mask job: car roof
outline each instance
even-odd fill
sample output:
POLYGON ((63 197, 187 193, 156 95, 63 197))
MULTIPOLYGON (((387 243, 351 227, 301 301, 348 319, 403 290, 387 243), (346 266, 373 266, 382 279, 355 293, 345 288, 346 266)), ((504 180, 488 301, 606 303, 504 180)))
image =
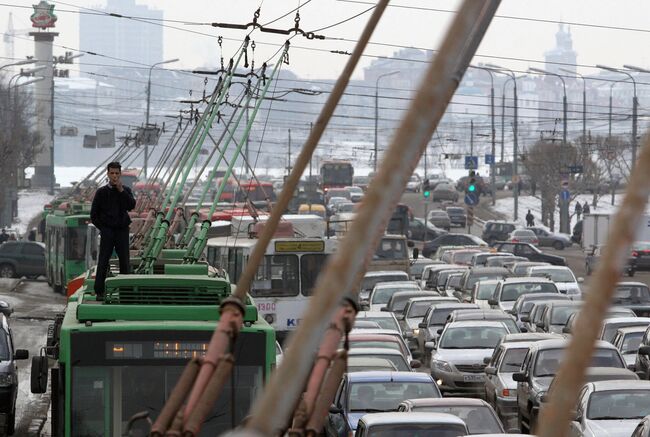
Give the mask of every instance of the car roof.
POLYGON ((478 304, 465 303, 459 302, 458 303, 454 302, 441 302, 443 303, 436 304, 432 304, 431 307, 435 307, 436 311, 438 309, 447 309, 451 308, 456 309, 477 309, 479 308, 478 304))
POLYGON ((595 391, 625 390, 650 390, 650 381, 644 380, 606 380, 604 381, 597 381, 589 383, 595 391))
POLYGON ((499 284, 497 283, 501 280, 499 279, 484 279, 486 280, 481 280, 477 281, 477 284, 481 284, 494 285, 499 284))
POLYGON ((559 301, 551 301, 548 305, 551 309, 557 307, 571 307, 573 306, 578 307, 582 306, 583 302, 581 301, 566 300, 563 300, 559 301))
POLYGON ((381 311, 359 311, 361 312, 357 313, 356 318, 392 318, 394 317, 393 313, 389 312, 381 311))
POLYGON ((482 267, 473 267, 471 270, 470 274, 475 275, 473 274, 477 274, 496 273, 511 274, 511 272, 507 269, 503 267, 484 267, 480 266, 482 267))
POLYGON ((641 325, 639 326, 634 326, 622 327, 617 330, 617 332, 621 332, 623 334, 635 333, 640 332, 644 332, 646 331, 648 327, 646 326, 641 325))
POLYGON ((408 277, 408 275, 406 272, 399 270, 380 270, 378 271, 374 271, 366 272, 364 276, 364 278, 380 276, 397 275, 408 277))
POLYGON ((474 327, 493 327, 497 326, 506 328, 501 321, 495 320, 494 321, 490 320, 470 320, 464 321, 455 321, 447 324, 445 328, 451 328, 474 327))
MULTIPOLYGON (((551 339, 538 341, 531 345, 531 349, 534 348, 541 350, 552 349, 564 348, 569 345, 569 339, 564 338, 562 339, 551 339)), ((610 349, 617 350, 612 344, 606 341, 601 340, 597 340, 594 347, 601 349, 610 349)))
POLYGON ((348 350, 348 356, 357 355, 392 355, 399 356, 403 358, 405 356, 401 352, 395 349, 385 348, 352 348, 348 350))
POLYGON ((378 282, 375 286, 375 288, 384 288, 405 287, 409 288, 418 287, 419 289, 419 285, 414 281, 388 281, 386 282, 378 282))
POLYGON ((553 280, 543 277, 527 277, 515 276, 513 277, 509 277, 502 279, 503 282, 508 284, 519 283, 550 283, 554 284, 553 280))
POLYGON ((400 336, 401 338, 401 334, 397 331, 395 330, 383 329, 372 329, 354 330, 354 329, 350 331, 349 335, 363 334, 372 335, 379 335, 396 336, 400 336))
MULTIPOLYGON (((455 299, 455 298, 447 296, 440 296, 439 294, 435 293, 426 293, 428 294, 422 297, 413 297, 409 298, 409 302, 431 301, 435 302, 436 301, 441 301, 455 299)), ((422 292, 425 293, 427 292, 422 292)))
POLYGON ((527 341, 534 342, 551 339, 560 339, 565 337, 561 335, 553 333, 537 332, 529 332, 525 333, 511 333, 507 334, 503 337, 502 344, 522 342, 527 341))
POLYGON ((464 397, 446 397, 444 398, 428 398, 412 399, 406 400, 410 405, 415 406, 472 406, 476 407, 483 406, 490 406, 487 402, 481 399, 464 397))
POLYGON ((649 286, 642 282, 628 281, 624 281, 626 282, 618 282, 616 285, 616 287, 621 286, 640 286, 647 287, 649 286))
POLYGON ((457 416, 451 414, 445 413, 415 412, 386 412, 382 413, 365 414, 361 420, 369 427, 384 425, 401 424, 449 424, 466 426, 464 421, 457 416))
POLYGON ((638 321, 640 326, 644 323, 650 324, 650 318, 648 317, 633 317, 629 316, 631 317, 618 317, 608 318, 604 319, 603 324, 617 323, 621 323, 634 322, 638 321))
POLYGON ((505 350, 516 349, 528 349, 531 345, 535 343, 537 341, 520 341, 514 342, 510 341, 512 342, 503 342, 498 346, 505 350))
POLYGON ((348 373, 347 378, 351 383, 358 382, 429 382, 433 383, 433 379, 428 373, 404 371, 367 371, 363 372, 348 373))
MULTIPOLYGON (((471 317, 478 317, 480 316, 490 318, 503 318, 512 319, 512 317, 501 310, 497 309, 487 309, 481 308, 479 309, 455 310, 452 312, 456 317, 461 319, 471 317)), ((456 321, 460 321, 458 318, 456 321)), ((475 318, 471 320, 476 320, 475 318)))
POLYGON ((529 267, 532 270, 542 269, 547 270, 570 270, 573 272, 568 266, 564 266, 544 265, 533 265, 529 267))
POLYGON ((528 229, 519 228, 521 229, 516 229, 512 231, 513 235, 515 233, 529 233, 534 234, 534 233, 532 230, 528 229))
POLYGON ((630 370, 626 368, 604 367, 588 367, 585 371, 588 382, 590 377, 592 378, 596 378, 600 376, 614 376, 617 378, 609 378, 613 380, 620 378, 620 379, 637 380, 639 379, 635 373, 630 370))
POLYGON ((546 293, 529 293, 523 294, 517 299, 537 301, 550 300, 570 300, 570 298, 564 294, 554 293, 550 293, 544 292, 546 293))

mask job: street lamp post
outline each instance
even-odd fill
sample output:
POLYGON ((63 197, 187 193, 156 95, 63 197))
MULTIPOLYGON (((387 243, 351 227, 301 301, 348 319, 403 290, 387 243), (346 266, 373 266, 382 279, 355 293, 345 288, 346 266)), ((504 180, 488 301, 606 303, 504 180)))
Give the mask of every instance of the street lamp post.
POLYGON ((490 100, 491 116, 491 150, 492 160, 490 165, 492 200, 492 205, 495 205, 496 195, 496 182, 495 167, 496 141, 495 118, 495 111, 494 100, 495 100, 493 71, 486 67, 470 65, 471 68, 480 69, 489 73, 491 84, 490 100))
MULTIPOLYGON (((151 84, 151 78, 152 70, 157 66, 161 65, 175 62, 179 61, 178 57, 173 59, 167 60, 156 63, 152 65, 149 69, 147 88, 147 96, 146 113, 145 128, 148 128, 149 124, 150 108, 151 84)), ((143 170, 145 179, 147 178, 148 154, 148 146, 149 145, 145 144, 144 155, 144 166, 143 170)))
POLYGON ((393 71, 391 72, 385 73, 378 76, 376 80, 375 93, 375 115, 374 138, 374 160, 373 167, 375 173, 377 170, 378 142, 378 120, 379 116, 378 105, 378 90, 379 82, 382 78, 400 73, 400 71, 393 71))
MULTIPOLYGON (((514 187, 513 191, 514 205, 514 220, 518 220, 518 206, 519 186, 518 163, 518 108, 517 83, 515 73, 511 70, 492 64, 484 64, 489 68, 496 72, 508 75, 513 80, 514 88, 514 92, 513 96, 514 100, 514 116, 513 137, 514 135, 513 144, 513 171, 514 187)), ((504 85, 504 91, 505 89, 505 83, 504 85)))
MULTIPOLYGON (((634 168, 636 162, 637 146, 637 121, 638 103, 636 87, 636 82, 634 78, 631 74, 626 71, 602 65, 599 64, 595 67, 609 71, 618 73, 623 74, 629 77, 633 84, 633 103, 632 126, 632 163, 631 168, 634 168)), ((637 69, 637 67, 632 68, 632 66, 625 65, 624 68, 637 69)))
MULTIPOLYGON (((561 80, 563 87, 563 129, 562 152, 560 158, 560 173, 562 173, 562 168, 568 165, 566 162, 566 154, 568 145, 567 142, 567 104, 566 85, 564 79, 561 75, 538 68, 533 67, 529 68, 531 72, 554 76, 559 78, 561 80)), ((561 194, 557 197, 559 198, 560 212, 560 232, 568 234, 570 230, 569 204, 568 199, 563 199, 561 194)))
POLYGON ((0 66, 0 70, 10 67, 15 66, 19 66, 24 65, 31 64, 36 62, 36 59, 28 59, 26 60, 21 61, 14 63, 12 63, 0 66))
POLYGON ((587 144, 586 143, 586 78, 582 74, 563 68, 558 69, 565 73, 574 74, 582 79, 583 83, 582 101, 582 105, 583 109, 582 113, 583 129, 582 128, 583 145, 587 144))

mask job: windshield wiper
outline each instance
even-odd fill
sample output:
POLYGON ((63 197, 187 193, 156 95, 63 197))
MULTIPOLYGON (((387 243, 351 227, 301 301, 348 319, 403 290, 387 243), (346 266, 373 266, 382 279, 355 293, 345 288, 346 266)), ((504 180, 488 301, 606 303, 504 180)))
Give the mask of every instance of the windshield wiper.
POLYGON ((385 412, 390 411, 392 410, 378 409, 368 408, 365 408, 361 409, 350 409, 349 412, 385 412))

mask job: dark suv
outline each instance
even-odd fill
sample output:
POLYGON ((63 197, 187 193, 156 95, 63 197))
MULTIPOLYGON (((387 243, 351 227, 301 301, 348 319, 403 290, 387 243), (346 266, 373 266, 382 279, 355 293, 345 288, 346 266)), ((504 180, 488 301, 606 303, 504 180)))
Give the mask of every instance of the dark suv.
POLYGON ((7 278, 26 276, 36 278, 37 276, 46 274, 45 244, 41 243, 26 241, 9 241, 0 245, 0 277, 7 278))
POLYGON ((490 245, 498 241, 503 241, 507 240, 511 232, 517 228, 517 224, 512 222, 500 221, 487 221, 484 226, 483 233, 481 237, 486 242, 490 245))
POLYGON ((15 361, 20 360, 27 359, 29 354, 27 350, 22 349, 14 350, 12 334, 5 316, 0 314, 0 416, 5 420, 0 420, 0 423, 4 423, 5 427, 0 434, 4 435, 4 433, 11 435, 14 433, 15 424, 16 402, 18 390, 18 384, 17 369, 15 361))

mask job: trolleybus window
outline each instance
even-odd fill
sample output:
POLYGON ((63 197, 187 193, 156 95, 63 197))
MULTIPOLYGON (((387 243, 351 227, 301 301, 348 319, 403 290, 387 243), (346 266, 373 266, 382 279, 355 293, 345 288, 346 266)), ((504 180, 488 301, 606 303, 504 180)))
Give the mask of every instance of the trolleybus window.
POLYGON ((305 254, 300 258, 301 268, 301 286, 302 294, 306 296, 310 296, 312 295, 317 278, 327 259, 327 255, 323 254, 305 254))
POLYGON ((259 267, 251 289, 251 295, 255 297, 286 296, 294 296, 298 295, 299 289, 298 266, 298 259, 297 255, 267 255, 262 263, 259 267))
POLYGON ((85 243, 86 235, 86 228, 71 228, 73 227, 67 229, 66 258, 70 260, 84 260, 85 243))

